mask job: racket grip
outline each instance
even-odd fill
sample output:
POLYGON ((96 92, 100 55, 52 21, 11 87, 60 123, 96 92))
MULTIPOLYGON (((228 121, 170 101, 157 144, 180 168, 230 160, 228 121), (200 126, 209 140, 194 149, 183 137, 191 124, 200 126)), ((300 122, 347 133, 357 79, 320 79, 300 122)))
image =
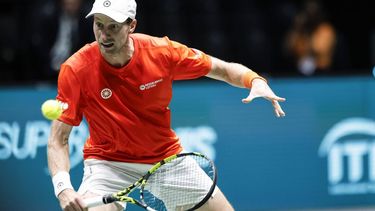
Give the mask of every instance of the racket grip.
POLYGON ((86 203, 87 208, 90 208, 105 204, 102 196, 97 196, 99 197, 93 197, 85 199, 84 200, 85 205, 86 203))

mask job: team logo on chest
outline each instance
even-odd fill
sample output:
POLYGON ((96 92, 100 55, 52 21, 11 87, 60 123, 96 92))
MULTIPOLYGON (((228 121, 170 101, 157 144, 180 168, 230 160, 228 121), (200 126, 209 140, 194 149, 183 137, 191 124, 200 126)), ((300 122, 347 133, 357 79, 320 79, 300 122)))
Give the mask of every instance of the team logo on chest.
POLYGON ((112 96, 112 92, 109 88, 105 88, 101 90, 101 97, 104 99, 108 99, 112 96))

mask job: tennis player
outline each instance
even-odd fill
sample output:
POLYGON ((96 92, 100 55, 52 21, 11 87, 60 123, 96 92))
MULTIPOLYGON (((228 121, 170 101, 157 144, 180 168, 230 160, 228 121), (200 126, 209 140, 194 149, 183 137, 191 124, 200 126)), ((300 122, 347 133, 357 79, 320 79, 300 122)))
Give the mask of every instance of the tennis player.
MULTIPOLYGON (((116 192, 131 184, 148 170, 152 164, 168 156, 178 153, 183 150, 179 140, 170 125, 170 110, 168 106, 171 100, 173 81, 192 79, 204 76, 223 81, 237 87, 250 89, 250 94, 241 101, 246 104, 259 96, 271 101, 277 118, 286 115, 278 103, 286 100, 275 95, 265 80, 255 72, 240 64, 226 62, 164 37, 160 38, 134 32, 137 24, 136 18, 136 2, 132 0, 96 0, 88 17, 94 17, 93 31, 97 40, 85 46, 69 58, 61 67, 58 82, 57 98, 61 103, 64 110, 60 118, 52 122, 51 131, 48 143, 48 164, 54 187, 55 194, 63 210, 75 211, 86 210, 83 199, 103 194, 116 192), (84 146, 84 175, 77 193, 72 187, 69 174, 69 149, 68 138, 73 126, 78 126, 81 122, 84 115, 89 125, 90 135, 84 146)), ((219 210, 223 211, 234 210, 218 187, 213 196, 199 210, 219 210)), ((113 203, 90 209, 112 211, 123 210, 125 205, 120 203, 113 203)))

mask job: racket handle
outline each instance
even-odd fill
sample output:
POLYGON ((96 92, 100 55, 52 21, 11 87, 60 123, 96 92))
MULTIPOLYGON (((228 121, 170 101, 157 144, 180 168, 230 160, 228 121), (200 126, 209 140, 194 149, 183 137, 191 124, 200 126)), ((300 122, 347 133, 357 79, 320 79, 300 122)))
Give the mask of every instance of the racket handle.
POLYGON ((87 206, 87 208, 90 208, 105 204, 103 200, 103 197, 101 196, 97 196, 99 197, 93 197, 85 199, 84 198, 84 202, 87 206))

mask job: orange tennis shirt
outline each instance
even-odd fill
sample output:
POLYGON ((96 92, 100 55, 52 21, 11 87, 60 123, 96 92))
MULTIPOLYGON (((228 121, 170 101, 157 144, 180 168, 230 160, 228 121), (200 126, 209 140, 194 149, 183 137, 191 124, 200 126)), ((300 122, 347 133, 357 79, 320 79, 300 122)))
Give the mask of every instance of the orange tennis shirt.
POLYGON ((57 99, 63 103, 64 112, 58 120, 73 126, 79 125, 84 115, 88 123, 90 135, 84 146, 84 159, 92 158, 115 161, 146 163, 154 163, 168 156, 182 151, 179 139, 171 128, 169 103, 172 97, 172 85, 174 80, 180 80, 197 78, 206 75, 211 68, 211 57, 199 51, 170 40, 166 37, 158 38, 142 34, 131 34, 130 38, 134 41, 134 53, 128 64, 120 68, 113 67, 104 60, 100 53, 98 44, 94 42, 85 46, 69 58, 61 67, 58 82, 58 90, 57 99))

